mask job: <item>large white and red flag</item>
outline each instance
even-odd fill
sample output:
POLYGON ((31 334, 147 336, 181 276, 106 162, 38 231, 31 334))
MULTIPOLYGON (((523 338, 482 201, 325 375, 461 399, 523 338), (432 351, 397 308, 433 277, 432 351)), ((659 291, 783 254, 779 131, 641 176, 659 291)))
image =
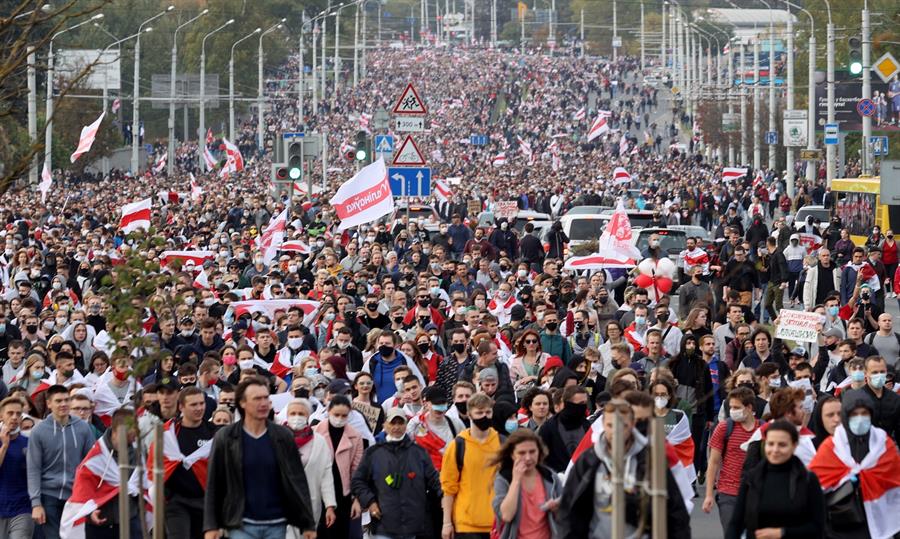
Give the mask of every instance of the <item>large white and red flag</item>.
POLYGON ((632 181, 632 177, 624 167, 615 167, 613 175, 613 181, 614 185, 618 185, 626 183, 632 181))
POLYGON ((120 220, 119 227, 126 234, 138 229, 148 230, 150 228, 151 218, 152 199, 149 198, 128 204, 122 207, 122 216, 120 220))
POLYGON ((262 313, 271 318, 279 311, 287 312, 290 308, 295 306, 300 307, 304 314, 303 324, 309 326, 313 321, 319 309, 320 303, 316 301, 295 299, 265 299, 261 300, 245 300, 234 302, 230 304, 234 312, 235 320, 245 313, 262 313))
POLYGON ((519 146, 519 148, 523 156, 528 160, 529 164, 533 164, 533 153, 531 145, 526 141, 517 135, 517 139, 519 146))
POLYGON ((98 118, 94 122, 87 126, 83 127, 80 136, 78 145, 74 153, 71 154, 69 162, 74 163, 81 155, 90 151, 96 137, 99 128, 105 116, 105 109, 98 118))
POLYGON ((334 208, 341 222, 338 228, 339 232, 351 227, 371 222, 394 211, 394 203, 383 158, 375 162, 362 168, 359 172, 341 186, 329 202, 334 208))
POLYGON ((694 462, 695 445, 691 433, 690 423, 687 417, 687 414, 681 413, 678 421, 672 430, 666 436, 667 441, 671 444, 677 454, 678 464, 684 468, 691 483, 697 477, 694 462))
POLYGON ((744 177, 748 171, 744 168, 736 167, 725 167, 722 171, 722 180, 727 182, 728 181, 732 181, 744 177))
POLYGON ((581 121, 585 119, 586 117, 586 109, 585 107, 581 107, 581 108, 577 110, 573 116, 573 119, 577 121, 581 121))
POLYGON ((444 180, 440 179, 436 179, 434 182, 434 187, 433 189, 435 198, 439 201, 443 202, 447 202, 451 199, 452 195, 452 191, 449 186, 444 180))
POLYGON ((168 156, 168 151, 159 156, 153 168, 153 174, 159 174, 162 170, 166 168, 168 156))
POLYGON ((588 133, 588 143, 596 138, 609 132, 610 130, 607 120, 607 116, 600 114, 593 123, 588 133))
POLYGON ((900 532, 900 520, 897 516, 897 509, 900 505, 900 460, 895 443, 882 429, 872 426, 868 435, 868 452, 862 462, 857 463, 851 452, 847 433, 843 425, 838 425, 833 435, 822 442, 808 469, 816 474, 823 490, 827 493, 832 492, 846 482, 852 480, 858 481, 868 529, 868 535, 874 539, 887 539, 900 532))
MULTIPOLYGON (((180 427, 174 420, 170 420, 164 424, 163 443, 163 474, 165 483, 178 468, 182 467, 192 472, 200 485, 205 490, 207 482, 208 464, 212 443, 211 441, 201 445, 188 455, 182 453, 177 437, 177 432, 180 427)), ((155 444, 151 443, 148 453, 147 470, 153 470, 155 444)), ((154 495, 155 485, 151 483, 149 487, 149 496, 152 501, 154 495)))
POLYGON ((307 254, 311 251, 308 245, 302 241, 298 240, 284 241, 279 248, 280 251, 296 252, 302 254, 307 254))
POLYGON ((499 167, 505 165, 507 160, 505 151, 499 153, 493 157, 491 162, 494 167, 499 167))
POLYGON ((42 178, 38 188, 41 193, 41 201, 43 205, 46 201, 46 197, 52 185, 52 175, 45 160, 43 167, 41 177, 42 178))
POLYGON ((211 144, 214 140, 213 132, 212 132, 211 128, 208 128, 206 135, 206 144, 211 144))
POLYGON ((190 177, 191 199, 195 202, 200 201, 203 193, 203 189, 199 186, 193 173, 190 173, 190 177))
POLYGON ((207 170, 214 170, 217 164, 217 162, 208 147, 204 146, 202 154, 206 165, 207 170))
POLYGON ((223 137, 223 143, 225 147, 226 157, 226 162, 221 171, 220 172, 220 176, 224 176, 230 173, 238 172, 244 169, 244 161, 239 148, 227 139, 223 137))
POLYGON ((257 240, 258 249, 263 253, 264 262, 267 264, 274 260, 283 241, 285 232, 287 225, 287 219, 288 207, 281 212, 271 218, 269 223, 257 240))
POLYGON ((629 219, 621 199, 619 199, 617 206, 599 239, 598 244, 598 252, 610 257, 621 259, 621 258, 639 260, 642 258, 640 251, 632 242, 633 234, 629 219))
MULTIPOLYGON (((81 539, 85 537, 85 522, 95 510, 99 509, 118 495, 120 483, 118 463, 107 446, 105 438, 101 437, 93 446, 76 469, 71 495, 65 504, 61 517, 59 535, 63 539, 81 539)), ((126 487, 132 496, 139 496, 138 473, 135 469, 126 487)))
POLYGON ((196 266, 202 266, 204 262, 215 258, 216 252, 209 250, 168 250, 160 253, 159 257, 161 266, 167 266, 175 261, 181 261, 182 265, 186 264, 189 260, 196 266))

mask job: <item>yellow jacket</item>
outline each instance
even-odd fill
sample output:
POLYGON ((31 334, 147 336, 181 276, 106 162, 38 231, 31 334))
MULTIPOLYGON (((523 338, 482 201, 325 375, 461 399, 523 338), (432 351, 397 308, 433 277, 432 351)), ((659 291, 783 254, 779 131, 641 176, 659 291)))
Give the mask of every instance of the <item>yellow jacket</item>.
POLYGON ((444 495, 454 495, 453 520, 456 533, 490 533, 494 519, 492 504, 494 493, 494 475, 498 469, 487 464, 499 451, 501 444, 498 433, 492 428, 488 437, 482 442, 471 437, 470 430, 466 429, 458 435, 465 440, 464 460, 461 474, 457 466, 456 447, 456 439, 449 442, 444 453, 440 477, 444 495))

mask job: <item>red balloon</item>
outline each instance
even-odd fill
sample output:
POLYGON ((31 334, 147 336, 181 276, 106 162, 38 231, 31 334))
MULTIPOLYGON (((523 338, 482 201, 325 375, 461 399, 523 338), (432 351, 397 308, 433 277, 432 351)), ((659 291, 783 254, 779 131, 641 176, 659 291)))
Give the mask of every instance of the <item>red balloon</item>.
POLYGON ((661 294, 668 294, 671 290, 673 286, 673 280, 666 277, 656 277, 656 282, 657 288, 661 294))
POLYGON ((641 288, 648 289, 652 287, 653 283, 653 279, 651 276, 644 274, 639 274, 635 279, 635 285, 641 288))

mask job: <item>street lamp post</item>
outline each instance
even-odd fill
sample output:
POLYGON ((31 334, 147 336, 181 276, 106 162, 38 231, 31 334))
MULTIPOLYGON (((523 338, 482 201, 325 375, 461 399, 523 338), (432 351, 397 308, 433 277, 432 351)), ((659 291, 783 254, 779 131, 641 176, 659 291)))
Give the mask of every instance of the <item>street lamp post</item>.
MULTIPOLYGON (((774 25, 774 13, 770 4, 765 0, 759 0, 759 2, 766 6, 769 12, 769 33, 768 37, 769 53, 768 60, 769 66, 768 73, 769 71, 768 114, 768 129, 771 133, 775 131, 775 110, 776 104, 775 85, 774 42, 775 38, 774 25)), ((768 144, 768 169, 773 170, 776 166, 776 144, 768 144)))
POLYGON ((201 44, 200 73, 200 96, 199 117, 198 140, 198 158, 200 165, 202 171, 207 171, 206 162, 203 156, 203 151, 206 146, 205 101, 205 57, 205 46, 208 38, 235 22, 234 19, 230 19, 220 26, 205 35, 201 44))
POLYGON ((231 48, 229 67, 229 137, 231 141, 235 140, 235 119, 234 96, 234 55, 235 47, 240 43, 260 33, 262 29, 257 27, 254 31, 241 38, 234 42, 231 48))
MULTIPOLYGON (((826 29, 826 60, 827 64, 826 68, 827 102, 827 123, 831 124, 835 122, 835 82, 834 78, 835 60, 835 50, 834 46, 835 36, 835 31, 832 19, 830 3, 828 0, 824 0, 827 9, 828 23, 826 29)), ((836 166, 835 157, 836 146, 832 145, 826 145, 826 170, 827 186, 830 187, 835 176, 835 170, 836 166)))
POLYGON ((139 26, 136 38, 134 57, 133 98, 132 139, 132 147, 131 164, 132 174, 136 176, 140 174, 139 157, 140 133, 139 102, 140 66, 140 35, 145 25, 173 11, 175 6, 169 5, 165 10, 142 22, 139 26))
MULTIPOLYGON (((52 144, 53 122, 54 107, 53 94, 54 70, 54 62, 53 41, 62 34, 68 32, 86 24, 102 19, 105 14, 99 13, 93 16, 89 19, 76 24, 60 31, 51 36, 49 43, 48 65, 47 70, 45 113, 46 117, 44 166, 49 170, 52 170, 52 144)), ((45 7, 50 6, 45 3, 45 7)), ((25 16, 23 14, 18 17, 25 16)))
POLYGON ((196 16, 176 27, 173 37, 173 43, 171 53, 170 95, 168 129, 169 136, 168 145, 167 174, 172 178, 174 167, 175 141, 175 108, 177 65, 177 36, 179 31, 189 24, 208 14, 209 10, 205 9, 196 16))
POLYGON ((264 140, 264 85, 263 68, 264 62, 263 37, 272 32, 283 27, 286 19, 282 18, 280 22, 263 31, 259 36, 258 53, 258 100, 257 113, 258 119, 257 123, 258 131, 258 150, 261 154, 265 151, 264 140))

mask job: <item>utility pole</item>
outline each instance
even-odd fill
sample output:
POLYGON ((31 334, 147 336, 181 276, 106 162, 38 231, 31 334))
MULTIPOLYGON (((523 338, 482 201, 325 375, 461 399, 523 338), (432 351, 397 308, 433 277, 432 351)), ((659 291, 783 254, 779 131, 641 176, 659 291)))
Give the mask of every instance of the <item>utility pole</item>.
MULTIPOLYGON (((775 84, 775 44, 774 17, 771 8, 769 10, 770 17, 769 32, 769 76, 768 113, 769 131, 775 132, 776 113, 775 112, 776 105, 775 84)), ((776 167, 776 144, 770 144, 768 150, 768 169, 773 171, 776 167)), ((789 56, 793 53, 789 50, 788 54, 789 56)))
MULTIPOLYGON (((580 9, 580 57, 583 58, 585 51, 585 38, 584 13, 584 9, 580 9)), ((524 24, 523 29, 524 31, 524 24)))
POLYGON ((549 41, 553 44, 550 48, 550 54, 552 57, 555 47, 556 40, 555 35, 556 5, 556 0, 551 0, 551 8, 549 30, 549 41))
POLYGON ((362 42, 360 54, 361 54, 361 62, 360 75, 363 79, 367 73, 367 19, 366 0, 362 0, 362 5, 363 9, 362 16, 362 42))
POLYGON ((662 6, 661 43, 661 69, 666 70, 667 60, 666 29, 667 21, 668 2, 664 1, 662 6))
MULTIPOLYGON (((326 98, 326 86, 327 82, 326 80, 327 76, 326 67, 326 44, 327 16, 322 19, 321 51, 321 62, 320 71, 321 85, 320 89, 322 104, 324 105, 326 98)), ((331 5, 329 1, 329 10, 331 5)))
MULTIPOLYGON (((786 25, 787 59, 787 77, 786 84, 787 88, 786 99, 786 110, 793 110, 795 105, 794 94, 794 51, 793 18, 792 14, 788 13, 786 25)), ((794 163, 795 149, 791 146, 786 146, 786 155, 787 193, 792 199, 794 194, 795 174, 795 161, 794 163)), ((783 133, 783 138, 786 138, 786 133, 783 133)))
MULTIPOLYGON (((871 54, 870 15, 866 0, 862 14, 862 98, 867 99, 871 99, 871 54)), ((871 116, 863 116, 862 121, 863 134, 861 147, 862 163, 862 173, 865 175, 871 175, 872 171, 872 157, 869 142, 872 133, 871 116)))
MULTIPOLYGON (((735 93, 733 57, 731 43, 729 43, 728 50, 728 55, 726 55, 728 83, 727 81, 728 95, 727 99, 729 119, 733 118, 734 110, 734 101, 735 93)), ((729 142, 728 149, 728 165, 734 166, 735 162, 735 148, 733 142, 733 135, 729 133, 728 138, 729 142)))
MULTIPOLYGON (((814 18, 810 16, 811 27, 808 42, 808 105, 807 109, 808 119, 808 139, 807 149, 813 150, 816 149, 815 134, 816 101, 815 90, 816 42, 814 27, 814 18)), ((807 162, 806 177, 809 182, 813 182, 816 177, 816 161, 812 161, 807 162)))
POLYGON ((357 3, 355 11, 354 30, 354 40, 353 63, 353 88, 357 87, 359 76, 359 27, 360 3, 357 3))
MULTIPOLYGON (((835 82, 834 78, 835 60, 835 51, 834 47, 835 31, 831 17, 830 4, 826 1, 829 21, 826 30, 826 58, 827 62, 826 73, 827 95, 827 123, 835 123, 835 82)), ((826 168, 827 186, 830 187, 835 175, 836 159, 836 146, 832 145, 826 145, 826 168)))
MULTIPOLYGON (((644 4, 642 1, 640 4, 640 69, 643 74, 645 67, 645 19, 644 4)), ((582 26, 583 24, 583 9, 582 11, 582 26)))
POLYGON ((311 43, 312 54, 311 71, 312 78, 311 82, 312 90, 312 103, 313 115, 318 115, 318 95, 317 56, 318 46, 317 48, 318 24, 314 22, 311 43))
POLYGON ((618 34, 617 33, 617 0, 613 0, 613 36, 612 59, 613 63, 616 63, 617 59, 617 46, 616 48, 618 34))
MULTIPOLYGON (((36 70, 36 58, 35 49, 30 46, 27 49, 27 77, 28 97, 27 101, 28 117, 29 146, 37 144, 37 93, 36 70)), ((29 169, 29 184, 33 185, 38 183, 38 153, 34 152, 29 169)))
POLYGON ((741 165, 746 166, 749 162, 749 149, 747 143, 747 124, 746 97, 745 93, 746 85, 746 63, 745 59, 746 53, 746 48, 742 37, 739 49, 740 58, 739 59, 740 76, 739 91, 740 101, 741 131, 740 138, 741 142, 740 146, 741 152, 741 165))
POLYGON ((337 8, 335 16, 335 32, 333 70, 334 75, 333 88, 331 99, 331 105, 333 109, 335 105, 339 86, 340 68, 339 43, 340 35, 340 13, 342 8, 337 8))
POLYGON ((304 115, 304 47, 303 24, 301 20, 299 43, 299 55, 298 78, 298 104, 299 126, 302 128, 305 122, 304 115))
POLYGON ((754 36, 753 52, 754 70, 753 89, 753 101, 754 105, 753 110, 753 169, 758 170, 761 166, 760 127, 760 109, 761 105, 760 84, 760 54, 759 33, 754 36))

